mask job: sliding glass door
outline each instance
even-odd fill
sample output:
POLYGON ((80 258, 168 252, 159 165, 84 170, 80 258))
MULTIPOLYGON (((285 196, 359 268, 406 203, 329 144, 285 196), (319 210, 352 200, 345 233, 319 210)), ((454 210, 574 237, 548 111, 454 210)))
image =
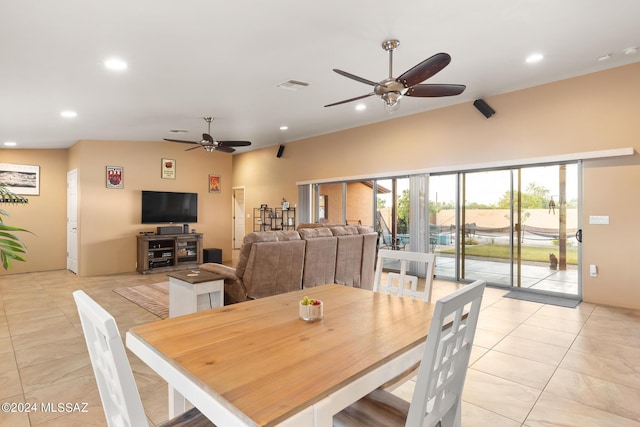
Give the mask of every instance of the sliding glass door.
POLYGON ((320 184, 315 187, 315 222, 336 224, 357 224, 373 226, 379 234, 379 248, 437 253, 436 277, 464 281, 483 279, 493 285, 524 288, 539 292, 580 296, 580 249, 576 234, 579 230, 580 182, 581 166, 579 162, 563 164, 554 164, 459 172, 320 184))
POLYGON ((579 243, 575 238, 579 225, 579 163, 467 172, 429 176, 429 240, 432 251, 438 254, 435 276, 469 281, 483 279, 494 285, 525 288, 537 291, 579 296, 579 243))

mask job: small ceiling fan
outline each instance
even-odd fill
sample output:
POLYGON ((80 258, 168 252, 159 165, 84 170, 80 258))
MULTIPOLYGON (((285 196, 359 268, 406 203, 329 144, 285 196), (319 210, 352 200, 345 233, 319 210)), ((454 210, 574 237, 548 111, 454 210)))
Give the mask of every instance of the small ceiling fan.
POLYGON ((212 138, 210 129, 213 118, 211 117, 202 117, 208 123, 208 129, 207 133, 202 133, 202 141, 190 141, 164 138, 165 141, 192 144, 197 144, 197 146, 184 150, 187 151, 202 147, 208 152, 215 150, 227 153, 232 153, 236 151, 233 147, 251 146, 251 142, 247 141, 218 141, 212 138))
POLYGON ((387 111, 391 113, 397 110, 402 96, 423 97, 438 97, 458 95, 464 91, 467 86, 456 84, 421 84, 422 82, 435 75, 450 63, 451 59, 450 55, 446 53, 438 53, 423 61, 396 78, 393 78, 392 66, 393 52, 399 45, 399 40, 387 40, 382 43, 382 48, 389 52, 389 77, 377 83, 338 69, 333 69, 334 72, 346 77, 374 87, 372 92, 364 95, 330 104, 324 106, 329 107, 362 99, 374 95, 380 96, 383 100, 387 111))

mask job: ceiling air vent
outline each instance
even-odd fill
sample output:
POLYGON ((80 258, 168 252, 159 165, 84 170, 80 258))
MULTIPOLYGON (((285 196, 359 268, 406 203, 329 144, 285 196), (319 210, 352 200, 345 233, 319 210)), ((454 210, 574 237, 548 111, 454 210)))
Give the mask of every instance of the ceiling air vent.
POLYGON ((288 90, 295 91, 296 91, 301 88, 308 86, 310 84, 305 82, 293 80, 288 80, 288 81, 278 84, 277 87, 288 90))

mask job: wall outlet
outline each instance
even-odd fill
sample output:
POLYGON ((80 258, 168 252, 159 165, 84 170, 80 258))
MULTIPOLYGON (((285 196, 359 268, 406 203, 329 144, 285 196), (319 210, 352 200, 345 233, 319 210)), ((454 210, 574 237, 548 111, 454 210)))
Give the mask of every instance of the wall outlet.
POLYGON ((597 265, 592 264, 589 266, 589 270, 590 276, 594 278, 598 276, 598 272, 597 265))
POLYGON ((589 216, 589 224, 598 225, 605 225, 609 224, 609 216, 589 216))

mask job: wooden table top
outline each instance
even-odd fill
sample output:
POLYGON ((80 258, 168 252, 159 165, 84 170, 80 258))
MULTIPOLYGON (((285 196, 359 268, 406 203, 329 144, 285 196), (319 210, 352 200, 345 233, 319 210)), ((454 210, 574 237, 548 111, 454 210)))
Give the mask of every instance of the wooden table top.
POLYGON ((224 280, 224 276, 207 271, 193 269, 195 270, 185 270, 170 272, 167 273, 167 276, 178 279, 191 284, 195 284, 205 282, 219 280, 224 280))
POLYGON ((242 414, 260 426, 274 425, 318 401, 359 377, 425 341, 435 306, 427 303, 345 286, 331 284, 154 322, 134 327, 129 331, 157 350, 173 364, 197 378, 199 382, 232 405, 242 414), (310 323, 298 318, 298 304, 304 295, 324 301, 324 320, 310 323))

